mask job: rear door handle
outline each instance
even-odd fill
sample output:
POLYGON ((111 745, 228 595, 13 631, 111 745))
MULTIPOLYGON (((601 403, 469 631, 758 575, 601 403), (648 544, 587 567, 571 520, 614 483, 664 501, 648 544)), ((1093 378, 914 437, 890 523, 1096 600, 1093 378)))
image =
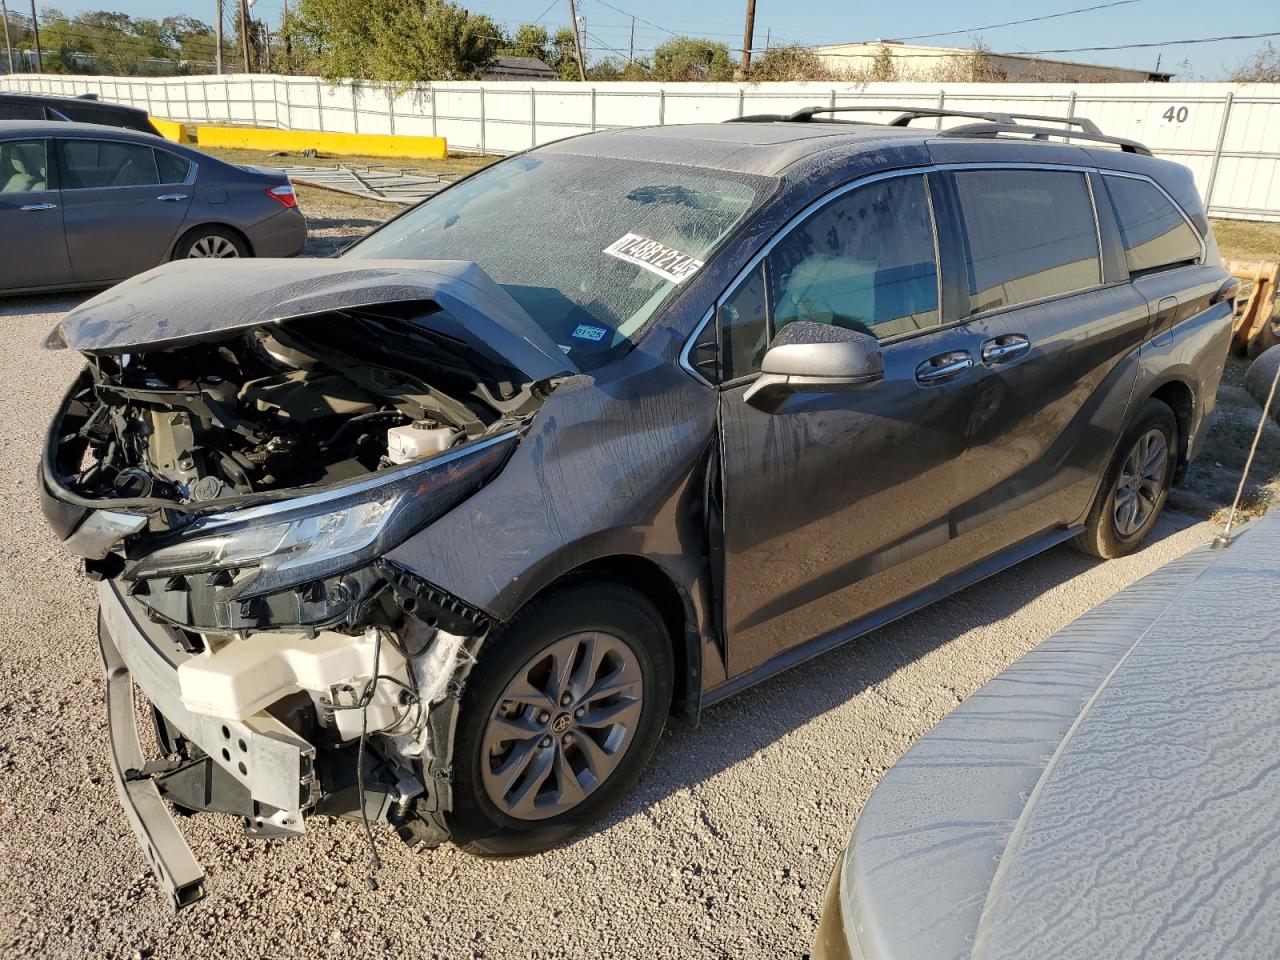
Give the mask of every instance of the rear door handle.
POLYGON ((982 359, 984 363, 991 365, 1009 362, 1022 356, 1030 351, 1030 343, 1027 337, 1019 334, 996 337, 985 342, 982 349, 982 359))
POLYGON ((918 383, 929 385, 945 382, 956 378, 962 375, 974 366, 974 360, 968 351, 956 351, 938 355, 923 362, 916 369, 916 379, 918 383))
POLYGON ((56 209, 58 205, 54 203, 39 203, 25 205, 20 208, 23 211, 38 211, 56 209))
POLYGON ((167 202, 176 202, 188 199, 188 195, 179 193, 173 193, 171 194, 164 194, 156 197, 157 200, 167 202))

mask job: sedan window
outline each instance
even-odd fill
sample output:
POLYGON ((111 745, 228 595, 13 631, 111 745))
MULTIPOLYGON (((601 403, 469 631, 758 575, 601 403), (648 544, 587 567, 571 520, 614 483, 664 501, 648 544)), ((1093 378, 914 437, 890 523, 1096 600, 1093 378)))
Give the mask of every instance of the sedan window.
POLYGON ((154 151, 147 146, 117 141, 75 140, 62 140, 61 147, 63 189, 76 189, 157 185, 160 181, 154 151))
POLYGON ((0 101, 0 120, 45 120, 43 108, 39 105, 17 102, 6 102, 0 101))
POLYGON ((0 143, 0 193, 18 193, 48 190, 46 140, 32 140, 0 143))
POLYGON ((164 151, 156 150, 155 156, 159 177, 159 182, 165 184, 180 184, 186 181, 191 166, 190 162, 185 159, 164 151))

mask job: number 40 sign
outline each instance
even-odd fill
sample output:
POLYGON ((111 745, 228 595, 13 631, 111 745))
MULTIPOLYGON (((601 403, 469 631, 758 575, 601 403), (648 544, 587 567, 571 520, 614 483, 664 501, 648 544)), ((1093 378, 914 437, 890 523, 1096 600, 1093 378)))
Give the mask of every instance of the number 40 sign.
POLYGON ((1186 123, 1189 117, 1189 107, 1185 105, 1174 104, 1168 106, 1161 111, 1159 117, 1159 125, 1180 125, 1186 123))

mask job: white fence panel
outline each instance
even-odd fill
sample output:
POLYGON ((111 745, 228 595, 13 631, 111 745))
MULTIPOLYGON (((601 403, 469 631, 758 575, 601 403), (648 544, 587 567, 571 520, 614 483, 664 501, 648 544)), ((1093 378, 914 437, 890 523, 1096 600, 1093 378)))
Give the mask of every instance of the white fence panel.
MULTIPOLYGON (((167 118, 187 122, 249 124, 290 129, 446 137, 453 150, 507 153, 575 134, 618 127, 721 121, 748 114, 788 114, 802 107, 889 104, 974 111, 1001 111, 1093 119, 1107 134, 1139 140, 1160 156, 1188 165, 1211 212, 1218 216, 1280 220, 1280 84, 1187 83, 1183 84, 808 84, 798 83, 718 84, 461 82, 390 87, 375 84, 331 83, 315 78, 241 74, 222 77, 127 78, 21 74, 0 76, 0 88, 70 95, 93 92, 105 100, 127 103, 167 118)), ((941 129, 970 121, 950 116, 934 122, 941 129)), ((869 113, 864 119, 885 120, 889 114, 869 113)))

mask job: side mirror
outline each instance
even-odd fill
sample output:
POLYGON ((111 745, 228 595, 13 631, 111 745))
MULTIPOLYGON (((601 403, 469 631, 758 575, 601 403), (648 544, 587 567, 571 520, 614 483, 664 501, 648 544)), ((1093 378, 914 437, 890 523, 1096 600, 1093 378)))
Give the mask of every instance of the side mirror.
POLYGON ((821 393, 859 389, 883 380, 884 371, 883 354, 875 337, 849 329, 807 321, 794 321, 782 329, 764 355, 761 374, 744 395, 744 400, 762 409, 773 409, 792 393, 821 393))

